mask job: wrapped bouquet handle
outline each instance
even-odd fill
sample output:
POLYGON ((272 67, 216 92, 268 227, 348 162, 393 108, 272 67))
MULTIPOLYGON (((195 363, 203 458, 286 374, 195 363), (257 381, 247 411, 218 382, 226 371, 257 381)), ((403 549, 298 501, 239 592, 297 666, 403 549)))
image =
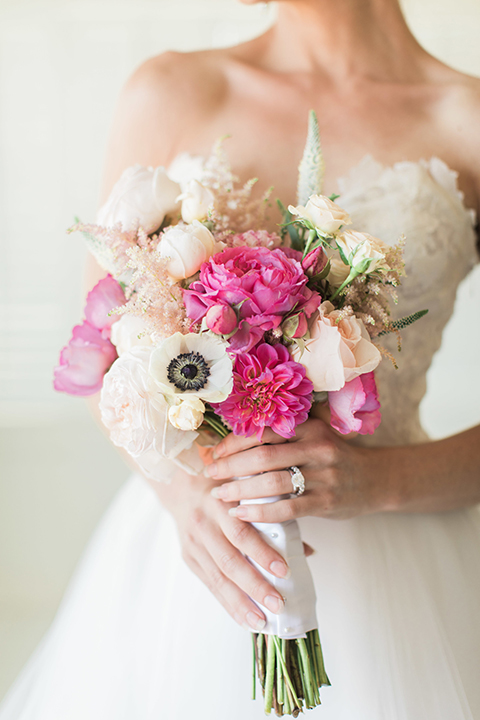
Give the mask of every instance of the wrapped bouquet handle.
MULTIPOLYGON (((277 578, 249 558, 250 562, 267 581, 278 590, 285 600, 285 610, 277 616, 267 608, 257 603, 265 615, 266 623, 262 633, 253 633, 254 659, 253 682, 253 694, 255 698, 256 675, 262 687, 265 713, 269 714, 273 708, 278 716, 291 714, 296 717, 303 708, 312 708, 320 704, 319 687, 330 684, 325 670, 316 617, 316 598, 313 580, 306 560, 298 523, 295 519, 279 523, 252 523, 264 540, 284 557, 290 569, 288 578, 277 578)), ((252 505, 275 502, 289 496, 274 496, 245 501, 252 505)))

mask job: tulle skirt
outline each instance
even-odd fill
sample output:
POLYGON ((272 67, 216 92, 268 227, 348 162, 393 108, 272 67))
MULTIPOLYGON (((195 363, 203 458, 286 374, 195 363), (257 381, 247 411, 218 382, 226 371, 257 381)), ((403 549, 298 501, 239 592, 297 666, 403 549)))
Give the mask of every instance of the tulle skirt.
MULTIPOLYGON (((264 717, 261 700, 251 701, 251 641, 249 633, 236 625, 203 585, 183 563, 173 521, 144 481, 134 476, 120 492, 94 535, 52 627, 0 708, 0 720, 253 720, 264 717)), ((326 665, 333 686, 321 689, 322 705, 309 713, 309 717, 327 720, 472 720, 480 718, 480 512, 475 509, 428 515, 379 514, 342 521, 309 518, 301 521, 303 538, 317 550, 309 560, 318 596, 318 618, 326 665)))

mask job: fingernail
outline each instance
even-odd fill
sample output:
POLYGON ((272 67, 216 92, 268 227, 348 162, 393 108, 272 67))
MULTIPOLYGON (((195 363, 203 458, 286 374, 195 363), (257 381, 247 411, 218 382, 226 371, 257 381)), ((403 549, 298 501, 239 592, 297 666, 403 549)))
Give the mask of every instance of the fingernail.
POLYGON ((220 457, 219 456, 216 449, 214 449, 212 453, 212 457, 215 461, 216 460, 220 457))
POLYGON ((283 611, 284 607, 283 600, 276 596, 269 595, 264 598, 264 603, 263 601, 264 606, 274 613, 279 615, 283 611))
POLYGON ((230 516, 235 517, 239 519, 247 519, 248 515, 248 510, 245 508, 241 506, 236 506, 229 509, 228 512, 230 516))
POLYGON ((270 570, 275 576, 286 579, 290 577, 291 573, 290 569, 287 564, 280 561, 273 561, 270 566, 270 570))
POLYGON ((210 495, 217 498, 217 500, 221 500, 223 498, 224 494, 222 487, 221 486, 219 487, 215 487, 210 490, 210 495))
POLYGON ((262 618, 253 612, 247 612, 246 619, 250 627, 257 631, 261 631, 266 625, 266 620, 262 618))
POLYGON ((217 467, 216 463, 212 463, 212 464, 206 466, 203 473, 209 477, 213 477, 216 475, 217 471, 217 467))

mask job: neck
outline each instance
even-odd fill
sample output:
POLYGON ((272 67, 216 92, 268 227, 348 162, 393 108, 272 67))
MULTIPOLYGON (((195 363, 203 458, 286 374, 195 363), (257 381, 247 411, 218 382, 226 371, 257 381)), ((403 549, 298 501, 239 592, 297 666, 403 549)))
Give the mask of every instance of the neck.
POLYGON ((415 74, 415 66, 419 56, 423 51, 411 33, 402 14, 397 0, 281 0, 278 4, 278 20, 266 36, 267 45, 265 49, 268 62, 285 71, 323 71, 335 80, 358 79, 362 78, 376 80, 404 81, 415 74))

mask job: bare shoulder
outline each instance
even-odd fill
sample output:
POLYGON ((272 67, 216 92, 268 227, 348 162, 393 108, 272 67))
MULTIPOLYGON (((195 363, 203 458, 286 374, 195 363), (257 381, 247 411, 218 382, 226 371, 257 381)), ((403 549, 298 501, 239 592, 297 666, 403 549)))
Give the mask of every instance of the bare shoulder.
POLYGON ((201 151, 202 138, 198 131, 208 125, 209 121, 219 112, 227 91, 222 50, 189 53, 167 52, 146 61, 130 77, 122 90, 115 114, 108 149, 102 195, 106 196, 124 168, 136 163, 147 165, 168 165, 183 146, 191 147, 192 151, 201 151))

